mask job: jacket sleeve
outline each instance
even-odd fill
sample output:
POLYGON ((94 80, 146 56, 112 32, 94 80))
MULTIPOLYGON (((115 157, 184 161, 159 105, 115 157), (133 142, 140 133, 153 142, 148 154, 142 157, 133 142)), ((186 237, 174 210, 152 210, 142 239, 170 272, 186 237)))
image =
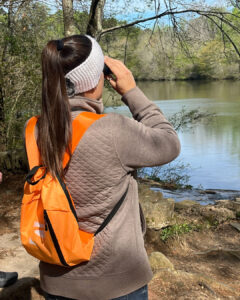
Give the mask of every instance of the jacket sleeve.
POLYGON ((161 111, 153 102, 148 99, 138 87, 137 87, 124 94, 121 100, 129 107, 134 119, 131 119, 121 115, 115 115, 113 127, 113 137, 116 151, 123 168, 128 172, 141 167, 159 166, 167 163, 175 159, 180 154, 180 143, 177 135, 173 127, 167 120, 161 111))

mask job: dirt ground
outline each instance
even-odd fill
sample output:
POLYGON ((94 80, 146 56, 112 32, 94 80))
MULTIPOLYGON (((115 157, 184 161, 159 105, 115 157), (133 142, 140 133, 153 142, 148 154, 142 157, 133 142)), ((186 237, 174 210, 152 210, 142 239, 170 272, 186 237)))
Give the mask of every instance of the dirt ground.
POLYGON ((174 264, 175 271, 167 270, 162 270, 157 273, 151 282, 149 287, 150 291, 150 299, 154 300, 161 299, 163 300, 168 299, 240 299, 240 232, 233 228, 228 223, 219 225, 216 229, 205 232, 195 232, 182 235, 165 243, 152 244, 152 245, 147 244, 147 249, 150 254, 153 251, 159 251, 165 254, 168 259, 174 264))
MULTIPOLYGON (((154 251, 162 252, 174 265, 174 270, 165 269, 161 269, 157 271, 149 285, 149 300, 190 299, 233 299, 240 300, 240 232, 231 226, 229 221, 210 229, 202 231, 184 234, 169 239, 165 242, 161 241, 157 232, 152 232, 148 231, 146 237, 146 247, 149 254, 154 251)), ((24 175, 19 174, 9 177, 5 177, 2 185, 0 185, 0 265, 5 271, 18 270, 20 278, 33 277, 38 278, 37 261, 28 256, 21 247, 19 235, 20 206, 23 188, 24 175), (30 266, 27 273, 20 269, 27 261, 30 266)), ((35 293, 30 299, 44 299, 35 293)), ((8 300, 22 299, 12 297, 8 300)), ((0 291, 0 299, 8 299, 1 296, 0 291)), ((23 296, 22 300, 26 300, 23 296)))

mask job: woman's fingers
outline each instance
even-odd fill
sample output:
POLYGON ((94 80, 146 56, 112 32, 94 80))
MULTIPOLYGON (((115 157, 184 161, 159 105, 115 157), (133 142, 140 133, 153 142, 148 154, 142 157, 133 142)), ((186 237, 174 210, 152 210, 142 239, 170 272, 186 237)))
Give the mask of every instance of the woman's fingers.
POLYGON ((128 70, 125 65, 118 60, 110 58, 110 57, 105 56, 105 62, 107 65, 111 70, 116 77, 117 77, 121 76, 124 71, 128 70))
POLYGON ((112 72, 115 75, 116 79, 111 78, 110 76, 107 76, 107 79, 111 81, 110 82, 111 86, 120 94, 122 95, 124 94, 131 89, 137 86, 136 85, 136 84, 133 76, 131 72, 121 61, 105 56, 105 62, 112 72))
POLYGON ((111 77, 108 76, 106 77, 109 82, 114 89, 116 89, 116 81, 111 77))

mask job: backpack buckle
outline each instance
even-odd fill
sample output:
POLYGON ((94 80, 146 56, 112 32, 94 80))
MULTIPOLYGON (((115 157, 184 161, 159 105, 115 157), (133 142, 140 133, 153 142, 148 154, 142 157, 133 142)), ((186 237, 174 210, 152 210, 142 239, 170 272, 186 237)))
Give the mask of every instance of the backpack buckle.
POLYGON ((31 185, 36 185, 38 182, 46 177, 47 172, 46 168, 41 165, 40 166, 36 166, 32 168, 29 172, 26 177, 26 181, 31 185), (40 168, 44 168, 45 169, 44 173, 42 177, 36 181, 32 181, 32 179, 36 173, 40 168))

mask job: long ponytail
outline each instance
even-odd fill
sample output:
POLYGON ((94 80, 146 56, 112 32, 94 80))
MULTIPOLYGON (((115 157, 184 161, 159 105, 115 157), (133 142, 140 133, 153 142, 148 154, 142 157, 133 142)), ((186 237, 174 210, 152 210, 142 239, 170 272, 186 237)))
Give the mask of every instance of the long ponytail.
POLYGON ((57 41, 50 41, 43 50, 42 55, 42 110, 38 125, 39 131, 38 140, 38 144, 40 151, 43 164, 55 178, 57 174, 62 177, 64 176, 64 172, 62 162, 65 151, 67 151, 71 158, 71 144, 72 130, 70 108, 66 90, 65 78, 59 55, 59 51, 57 49, 57 41))
POLYGON ((55 178, 57 174, 63 178, 67 167, 63 171, 62 162, 64 153, 67 151, 71 159, 71 157, 72 124, 71 119, 70 107, 66 87, 65 75, 79 65, 84 62, 91 52, 92 43, 85 35, 74 35, 61 40, 59 46, 59 40, 53 40, 49 42, 43 50, 42 55, 42 110, 38 125, 39 130, 38 139, 38 144, 43 164, 55 178))

